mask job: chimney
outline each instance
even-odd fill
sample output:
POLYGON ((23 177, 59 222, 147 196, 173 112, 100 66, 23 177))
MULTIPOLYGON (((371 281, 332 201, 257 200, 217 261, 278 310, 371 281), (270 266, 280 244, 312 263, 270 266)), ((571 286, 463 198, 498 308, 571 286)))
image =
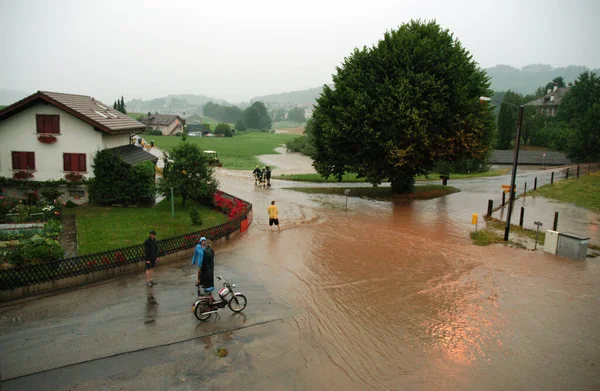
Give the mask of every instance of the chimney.
POLYGON ((554 102, 555 98, 554 94, 553 93, 550 97, 550 102, 554 102))
POLYGON ((559 86, 555 84, 553 88, 554 93, 556 90, 557 92, 558 87, 559 86))

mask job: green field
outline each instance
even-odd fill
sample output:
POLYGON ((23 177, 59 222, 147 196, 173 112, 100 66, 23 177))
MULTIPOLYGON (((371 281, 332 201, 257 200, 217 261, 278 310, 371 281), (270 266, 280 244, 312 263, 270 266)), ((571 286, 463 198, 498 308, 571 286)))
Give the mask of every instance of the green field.
POLYGON ((146 113, 142 113, 128 112, 127 115, 132 118, 136 120, 140 117, 142 116, 146 116, 148 114, 146 113))
MULTIPOLYGON (((274 176, 274 179, 278 179, 295 181, 316 182, 339 182, 336 178, 332 176, 326 179, 319 174, 294 174, 286 175, 274 176)), ((500 169, 481 173, 465 174, 450 174, 450 180, 455 179, 463 179, 483 177, 491 177, 505 174, 509 170, 505 169, 500 169)), ((365 182, 364 178, 358 178, 356 173, 346 173, 342 178, 342 182, 352 183, 353 182, 365 182)), ((414 179, 418 181, 439 180, 439 173, 432 173, 427 176, 429 177, 421 176, 414 179)))
MULTIPOLYGON (((182 208, 180 199, 176 199, 175 208, 175 219, 171 214, 171 204, 165 199, 153 208, 137 207, 124 208, 120 207, 103 207, 90 205, 74 208, 63 208, 63 214, 75 214, 77 222, 78 250, 79 254, 93 253, 140 244, 148 237, 148 232, 153 229, 157 231, 157 240, 181 235, 221 224, 227 221, 227 216, 211 208, 201 205, 198 208, 203 218, 203 226, 192 226, 187 208, 182 208)), ((187 207, 196 204, 192 201, 188 201, 187 207)))
MULTIPOLYGON (((225 168, 240 170, 252 170, 260 162, 254 156, 265 154, 275 154, 274 149, 297 136, 286 134, 274 134, 258 132, 239 132, 233 137, 189 137, 188 142, 194 143, 200 146, 201 150, 214 150, 218 152, 220 160, 225 168)), ((181 137, 165 136, 152 136, 156 146, 163 149, 170 150, 181 141, 181 137)))
POLYGON ((272 128, 277 129, 283 129, 292 128, 303 127, 307 124, 305 122, 285 121, 277 121, 279 122, 275 122, 272 124, 272 128))
MULTIPOLYGON (((458 189, 450 186, 434 185, 426 185, 422 186, 416 186, 413 193, 407 194, 396 194, 392 192, 391 187, 369 187, 351 188, 349 197, 363 197, 376 199, 417 200, 423 200, 436 198, 461 191, 458 189)), ((319 187, 315 188, 288 188, 286 189, 312 194, 327 194, 344 195, 345 188, 340 187, 319 187)))
POLYGON ((549 198, 555 199, 562 202, 571 203, 591 210, 600 214, 600 173, 592 173, 594 174, 557 182, 553 184, 540 187, 534 192, 528 194, 540 195, 549 198))

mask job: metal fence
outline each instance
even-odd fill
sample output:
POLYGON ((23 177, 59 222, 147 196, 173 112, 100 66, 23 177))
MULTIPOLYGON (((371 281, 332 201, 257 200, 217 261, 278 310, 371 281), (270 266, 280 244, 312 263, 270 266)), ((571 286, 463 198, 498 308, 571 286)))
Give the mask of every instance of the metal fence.
MULTIPOLYGON (((590 236, 592 243, 596 244, 600 243, 600 233, 597 215, 586 210, 578 208, 574 208, 569 204, 555 202, 535 197, 537 188, 563 180, 577 178, 600 171, 600 164, 584 164, 565 167, 558 169, 541 172, 524 173, 517 176, 515 196, 511 224, 531 229, 537 229, 535 222, 543 222, 542 230, 550 229, 582 235, 590 236)), ((488 203, 488 214, 505 221, 508 208, 509 196, 508 188, 503 192, 499 192, 499 195, 488 203)))
MULTIPOLYGON (((8 290, 20 287, 62 279, 113 268, 144 261, 145 255, 144 244, 97 253, 90 254, 48 262, 23 266, 0 270, 0 290, 8 290)), ((226 237, 232 233, 241 229, 242 222, 246 219, 251 212, 253 205, 241 199, 245 206, 241 214, 223 224, 199 231, 157 241, 159 250, 158 255, 163 256, 195 247, 200 237, 204 236, 211 240, 216 240, 226 237)), ((222 193, 223 198, 238 199, 226 193, 222 193)))

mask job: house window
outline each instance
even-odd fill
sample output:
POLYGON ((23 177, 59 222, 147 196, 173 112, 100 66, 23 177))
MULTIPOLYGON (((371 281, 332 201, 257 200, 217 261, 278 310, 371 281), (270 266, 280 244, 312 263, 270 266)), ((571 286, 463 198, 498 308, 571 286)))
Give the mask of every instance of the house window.
POLYGON ((35 156, 34 152, 18 152, 12 151, 12 170, 35 170, 35 156))
POLYGON ((37 129, 37 133, 53 133, 57 134, 60 133, 60 126, 59 115, 44 115, 38 114, 36 115, 37 129))
POLYGON ((73 199, 80 199, 85 198, 85 191, 83 190, 70 190, 69 188, 68 193, 68 198, 73 199))
POLYGON ((63 171, 76 171, 83 172, 87 171, 86 168, 86 154, 68 153, 63 153, 63 171))

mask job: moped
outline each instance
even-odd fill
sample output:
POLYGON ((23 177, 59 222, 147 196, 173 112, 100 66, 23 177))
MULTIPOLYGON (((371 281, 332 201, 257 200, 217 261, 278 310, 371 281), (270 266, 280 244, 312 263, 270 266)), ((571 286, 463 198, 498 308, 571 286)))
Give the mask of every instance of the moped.
POLYGON ((198 287, 198 298, 194 304, 193 303, 192 311, 197 319, 201 321, 205 321, 209 319, 212 314, 215 313, 228 306, 230 310, 237 313, 243 311, 247 304, 246 298, 242 293, 234 292, 235 284, 228 280, 218 276, 217 279, 223 282, 223 287, 218 294, 219 298, 215 300, 212 296, 212 292, 209 293, 205 291, 203 286, 199 284, 198 287))

